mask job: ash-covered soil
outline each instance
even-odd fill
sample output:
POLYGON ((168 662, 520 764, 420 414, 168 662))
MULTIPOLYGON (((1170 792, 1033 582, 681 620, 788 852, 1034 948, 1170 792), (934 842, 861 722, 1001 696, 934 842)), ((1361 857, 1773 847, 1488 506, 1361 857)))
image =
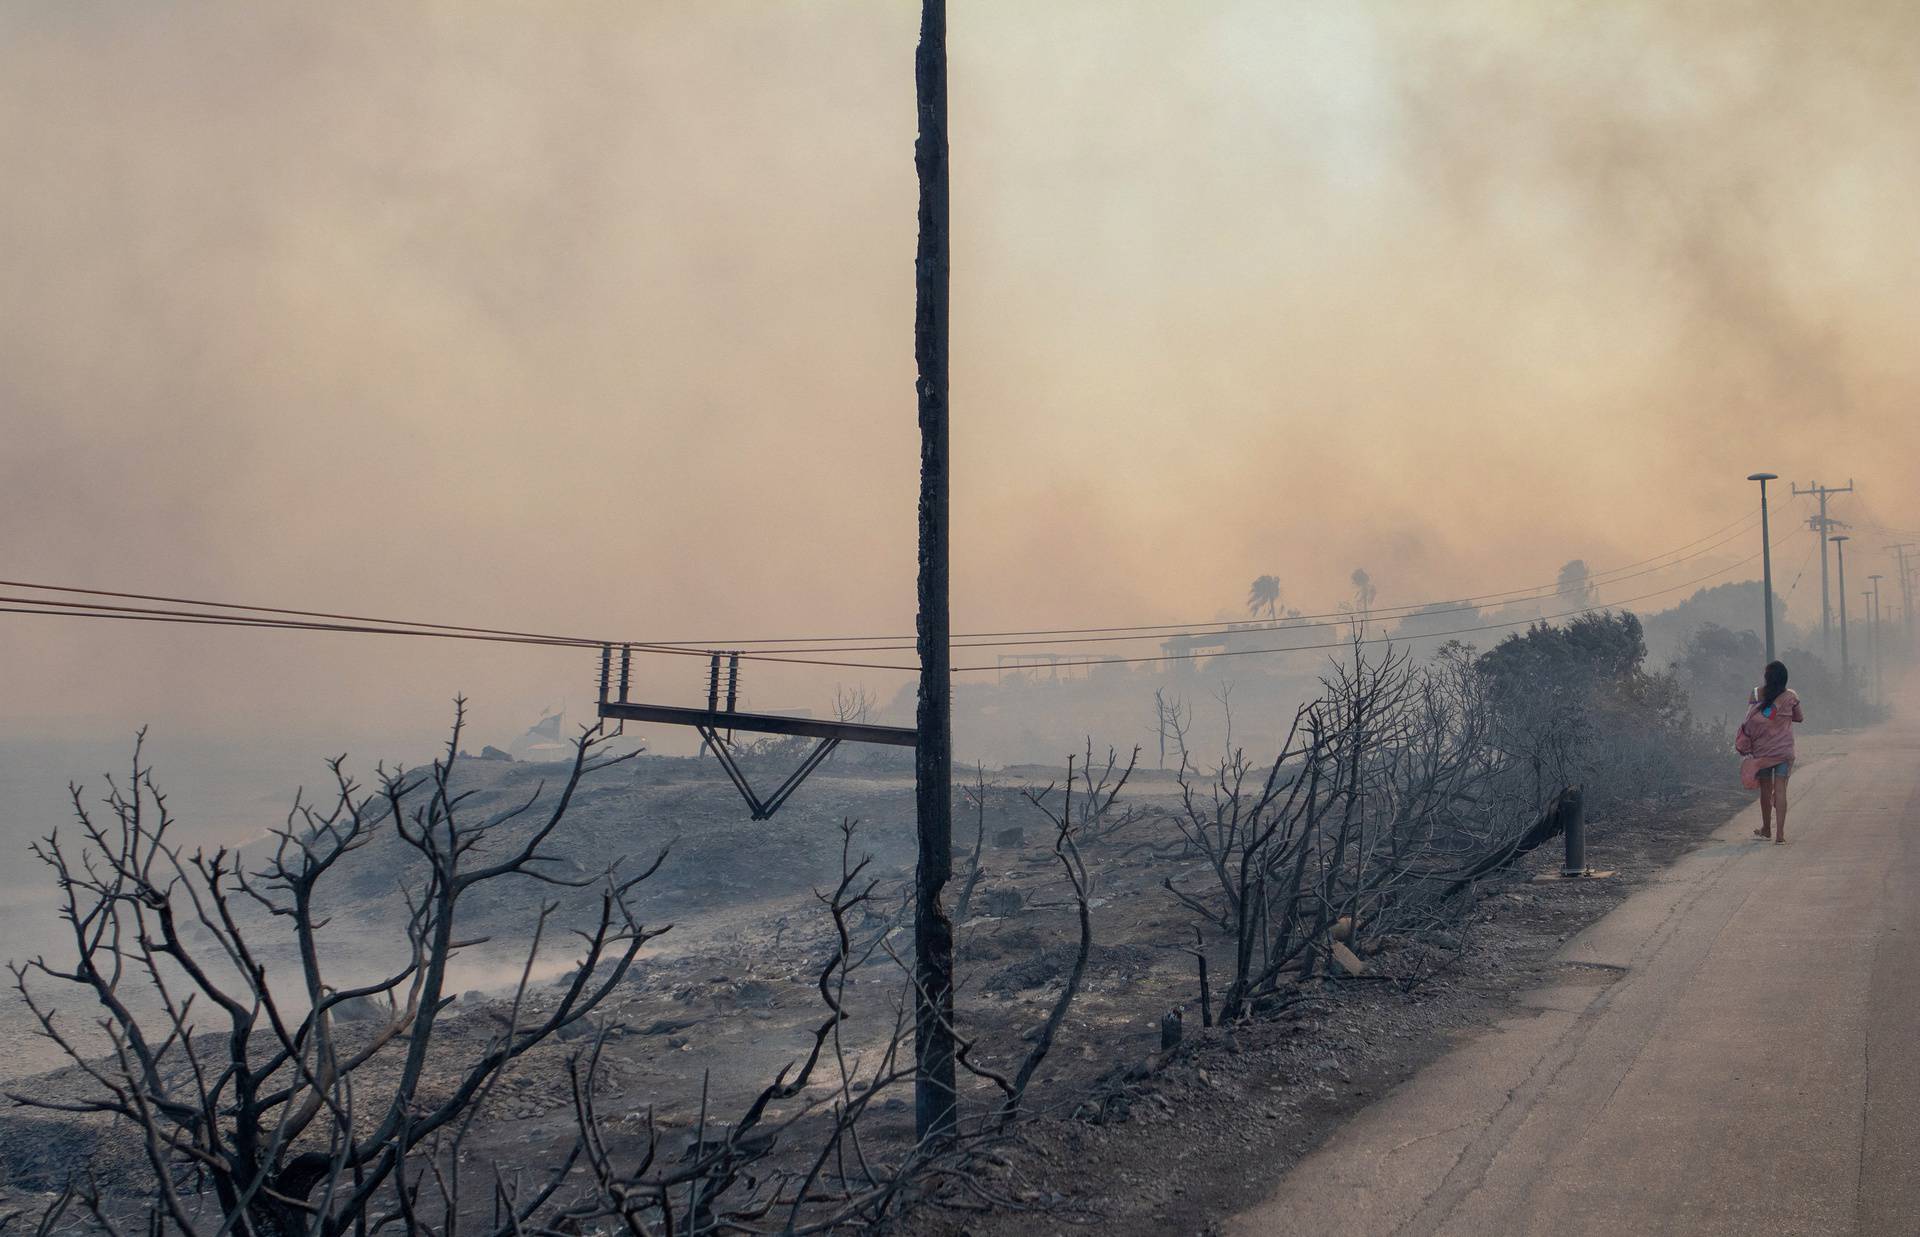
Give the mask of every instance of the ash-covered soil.
POLYGON ((1313 980, 1302 992, 1310 998, 1278 1018, 1205 1032, 1188 1027, 1182 1047, 1163 1054, 1137 1036, 1093 1087, 1097 1101, 1068 1118, 1028 1122, 992 1191, 1009 1201, 987 1214, 958 1215, 926 1208, 907 1227, 920 1237, 1015 1237, 1042 1232, 1072 1232, 1095 1223, 1103 1237, 1216 1234, 1219 1221, 1264 1197, 1286 1171, 1347 1119, 1467 1037, 1516 1012, 1518 996, 1543 984, 1605 983, 1610 978, 1552 960, 1561 945, 1711 834, 1747 801, 1738 791, 1713 790, 1658 808, 1647 806, 1589 826, 1587 858, 1592 868, 1616 872, 1603 880, 1534 882, 1533 876, 1560 868, 1558 843, 1529 855, 1509 876, 1485 882, 1451 956, 1443 940, 1377 959, 1365 978, 1313 980), (1438 971, 1406 990, 1392 979, 1412 970, 1410 954, 1441 963, 1438 971))
MULTIPOLYGON (((1552 950, 1724 819, 1734 802, 1717 794, 1590 825, 1589 860, 1620 872, 1612 881, 1531 885, 1521 877, 1488 885, 1459 938, 1413 943, 1375 958, 1364 980, 1312 981, 1288 1016, 1223 1032, 1200 1029, 1189 916, 1160 885, 1189 866, 1161 857, 1173 827, 1153 809, 1170 807, 1177 789, 1168 776, 1143 771, 1127 788, 1143 819, 1087 850, 1096 942, 1081 993, 1029 1094, 1022 1136, 985 1167, 996 1212, 922 1210, 912 1224, 924 1234, 1025 1234, 1044 1223, 1097 1218, 1107 1234, 1194 1232, 1247 1201, 1352 1111, 1505 1010, 1513 994, 1544 979, 1552 950), (1184 1005, 1186 1044, 1162 1054, 1162 1018, 1184 1005), (1439 970, 1408 991, 1393 977, 1439 970)), ((815 894, 840 878, 840 821, 858 819, 854 847, 880 885, 854 918, 855 942, 884 941, 874 960, 849 977, 845 1052, 871 1063, 893 1034, 904 980, 888 953, 911 954, 903 903, 913 852, 911 773, 844 762, 821 771, 772 822, 753 822, 711 762, 644 758, 607 769, 587 782, 555 841, 569 876, 587 876, 622 854, 643 863, 670 843, 670 859, 636 897, 650 926, 672 922, 594 1019, 603 1034, 601 1108, 617 1141, 636 1146, 649 1115, 671 1144, 690 1142, 702 1108, 722 1123, 809 1045, 826 1012, 814 982, 834 951, 832 924, 815 894)), ((1029 767, 1004 772, 981 809, 956 807, 954 908, 981 836, 981 876, 958 922, 960 1026, 983 1066, 1007 1072, 1021 1059, 1071 969, 1078 922, 1045 819, 1019 793, 1060 776, 1029 767)), ((461 995, 439 1029, 426 1090, 442 1093, 504 1023, 527 932, 552 888, 523 880, 470 907, 466 932, 494 938, 463 955, 461 995)), ((565 1064, 589 1039, 553 1040, 518 1061, 489 1099, 468 1145, 468 1158, 531 1171, 560 1157, 575 1133, 565 1064)), ((13 1110, 0 1116, 0 1190, 25 1205, 89 1162, 109 1186, 138 1181, 137 1147, 101 1120, 13 1110)), ((407 878, 406 848, 388 839, 355 854, 330 904, 332 945, 361 973, 387 960, 407 878)), ((563 778, 561 768, 468 761, 461 765, 469 812, 494 813, 563 778)), ((591 889, 563 898, 524 1007, 522 1021, 550 1009, 572 966, 560 928, 587 912, 591 889)), ((903 1086, 877 1102, 863 1130, 877 1147, 911 1138, 910 1090, 903 1086)), ((88 1083, 74 1068, 7 1084, 43 1097, 79 1097, 88 1083)), ((830 1097, 840 1078, 829 1069, 785 1108, 830 1097)), ((543 818, 537 809, 501 826, 499 845, 510 846, 543 818)), ((988 1082, 963 1079, 964 1104, 983 1111, 996 1097, 988 1082)), ((804 1126, 787 1137, 803 1150, 804 1126)))

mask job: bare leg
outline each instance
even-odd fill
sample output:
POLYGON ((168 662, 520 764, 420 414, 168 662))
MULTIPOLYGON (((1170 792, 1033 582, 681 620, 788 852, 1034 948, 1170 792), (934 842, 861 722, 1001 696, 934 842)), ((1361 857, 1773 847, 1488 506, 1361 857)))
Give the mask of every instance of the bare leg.
POLYGON ((1774 778, 1763 776, 1758 781, 1758 791, 1762 822, 1760 829, 1754 831, 1755 836, 1765 839, 1772 835, 1774 778))
POLYGON ((1783 844, 1785 840, 1785 826, 1787 814, 1787 806, 1788 778, 1777 776, 1772 779, 1775 823, 1775 844, 1783 844))

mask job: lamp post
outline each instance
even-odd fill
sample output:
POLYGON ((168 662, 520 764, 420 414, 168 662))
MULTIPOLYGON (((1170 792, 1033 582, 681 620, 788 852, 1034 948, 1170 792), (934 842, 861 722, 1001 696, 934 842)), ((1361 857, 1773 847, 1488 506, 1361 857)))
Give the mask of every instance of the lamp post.
POLYGON ((1842 707, 1845 711, 1844 722, 1851 723, 1851 686, 1844 564, 1844 544, 1849 538, 1847 534, 1835 534, 1828 539, 1835 548, 1838 577, 1841 665, 1842 707))
POLYGON ((1748 480, 1760 482, 1763 575, 1764 637, 1766 658, 1769 663, 1775 660, 1775 644, 1769 526, 1766 483, 1777 478, 1777 474, 1766 472, 1757 472, 1749 475, 1748 480))

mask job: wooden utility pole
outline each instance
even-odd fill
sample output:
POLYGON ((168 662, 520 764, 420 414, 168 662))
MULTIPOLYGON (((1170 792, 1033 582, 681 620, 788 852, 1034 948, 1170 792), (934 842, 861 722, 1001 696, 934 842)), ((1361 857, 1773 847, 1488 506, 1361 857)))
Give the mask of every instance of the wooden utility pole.
POLYGON ((1901 543, 1885 547, 1897 555, 1899 566, 1898 581, 1902 591, 1902 610, 1907 646, 1905 657, 1913 657, 1915 649, 1915 618, 1913 600, 1913 569, 1908 566, 1908 552, 1917 548, 1917 543, 1901 543))
POLYGON ((918 131, 914 153, 919 187, 915 335, 918 411, 921 440, 917 637, 921 671, 917 710, 916 795, 918 855, 915 914, 915 1126, 922 1143, 950 1141, 956 1126, 955 1035, 953 1025, 953 928, 940 899, 951 872, 951 672, 949 634, 949 476, 948 433, 950 264, 945 0, 923 0, 921 33, 915 64, 918 131))
POLYGON ((1838 577, 1838 596, 1841 660, 1841 702, 1843 710, 1843 724, 1851 725, 1853 712, 1853 689, 1850 670, 1847 611, 1847 600, 1845 590, 1844 545, 1850 538, 1845 534, 1834 534, 1829 539, 1835 548, 1838 577))
POLYGON ((1868 681, 1871 692, 1871 698, 1876 707, 1882 704, 1880 667, 1881 663, 1879 583, 1883 576, 1876 573, 1869 576, 1870 588, 1863 593, 1869 608, 1869 660, 1871 671, 1868 681))
POLYGON ((1822 599, 1822 651, 1824 656, 1831 656, 1832 622, 1832 602, 1830 597, 1828 548, 1834 527, 1845 527, 1828 517, 1828 500, 1833 495, 1853 492, 1854 484, 1851 477, 1845 487, 1832 487, 1823 485, 1816 480, 1803 489, 1796 484, 1791 487, 1793 496, 1816 496, 1818 501, 1818 515, 1809 520, 1809 525, 1820 537, 1822 599))

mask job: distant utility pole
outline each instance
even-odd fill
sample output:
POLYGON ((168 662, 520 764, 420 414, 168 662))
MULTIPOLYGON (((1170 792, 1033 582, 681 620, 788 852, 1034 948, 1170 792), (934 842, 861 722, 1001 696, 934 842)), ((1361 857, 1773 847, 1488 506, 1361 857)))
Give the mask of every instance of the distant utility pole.
POLYGON ((1768 512, 1766 483, 1777 478, 1777 474, 1766 472, 1757 472, 1749 475, 1748 479, 1760 483, 1760 499, 1763 569, 1763 595, 1765 656, 1770 664, 1775 658, 1775 637, 1773 607, 1773 590, 1771 569, 1769 519, 1768 512))
POLYGON ((1823 656, 1830 658, 1832 639, 1828 579, 1828 557, 1827 548, 1837 532, 1852 527, 1843 521, 1823 515, 1814 515, 1807 518, 1807 527, 1821 539, 1823 626, 1822 634, 1823 656))
POLYGON ((1884 577, 1877 573, 1869 576, 1871 587, 1865 593, 1870 609, 1870 659, 1872 670, 1872 698, 1876 706, 1882 705, 1881 668, 1882 663, 1881 644, 1881 622, 1879 592, 1879 581, 1884 577))
POLYGON ((1827 512, 1828 499, 1831 495, 1852 492, 1854 487, 1851 477, 1846 487, 1827 487, 1814 480, 1804 490, 1794 484, 1792 491, 1794 496, 1817 496, 1819 506, 1818 515, 1809 519, 1809 526, 1815 530, 1821 539, 1822 626, 1823 654, 1831 657, 1831 618, 1832 612, 1829 587, 1827 548, 1834 523, 1829 520, 1827 512))
POLYGON ((1853 689, 1850 674, 1844 564, 1844 543, 1849 540, 1847 534, 1835 534, 1829 538, 1835 549, 1839 591, 1842 705, 1846 712, 1844 721, 1850 725, 1852 718, 1851 694, 1853 689))
POLYGON ((1914 651, 1915 619, 1913 604, 1913 575, 1907 560, 1908 551, 1920 548, 1920 543, 1901 543, 1885 547, 1897 555, 1899 564, 1898 580, 1902 591, 1902 612, 1907 644, 1908 656, 1914 651))
POLYGON ((922 1144, 951 1142, 957 1124, 956 1037, 953 1023, 954 945, 952 924, 940 899, 951 872, 951 667, 949 589, 949 472, 948 433, 950 276, 946 24, 945 0, 923 0, 921 31, 914 64, 918 125, 915 160, 919 191, 914 338, 921 451, 917 638, 921 669, 917 708, 916 787, 918 858, 915 891, 915 1129, 922 1144))

